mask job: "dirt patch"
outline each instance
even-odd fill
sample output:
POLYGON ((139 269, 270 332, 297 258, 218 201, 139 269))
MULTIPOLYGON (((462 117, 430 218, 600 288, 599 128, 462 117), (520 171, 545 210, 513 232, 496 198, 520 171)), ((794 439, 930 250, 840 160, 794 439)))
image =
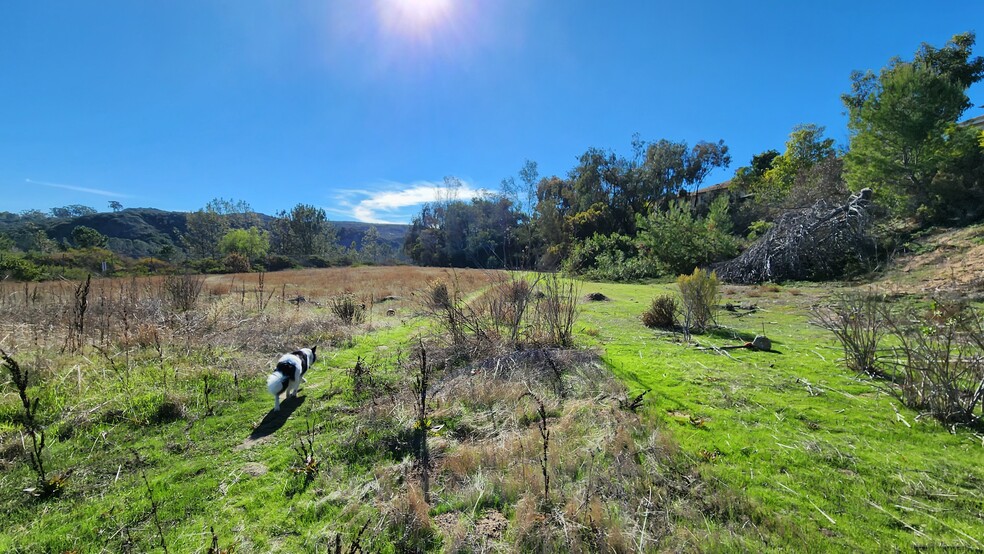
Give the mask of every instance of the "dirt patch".
POLYGON ((597 292, 593 292, 588 294, 584 297, 585 301, 593 302, 606 301, 611 300, 607 296, 601 293, 597 292))
POLYGON ((496 510, 489 510, 476 522, 475 533, 477 536, 495 540, 500 539, 508 526, 508 520, 502 513, 496 510))
POLYGON ((461 541, 461 545, 473 548, 477 551, 486 551, 490 544, 501 540, 508 526, 508 520, 499 510, 491 509, 482 514, 480 518, 475 521, 474 526, 467 524, 467 531, 462 527, 460 519, 463 515, 458 512, 449 512, 434 517, 433 522, 442 534, 449 537, 459 533, 457 540, 461 541))
POLYGON ((886 276, 886 282, 894 285, 908 292, 947 291, 963 291, 984 290, 984 227, 979 226, 939 232, 920 239, 917 253, 904 255, 896 260, 894 267, 886 276))

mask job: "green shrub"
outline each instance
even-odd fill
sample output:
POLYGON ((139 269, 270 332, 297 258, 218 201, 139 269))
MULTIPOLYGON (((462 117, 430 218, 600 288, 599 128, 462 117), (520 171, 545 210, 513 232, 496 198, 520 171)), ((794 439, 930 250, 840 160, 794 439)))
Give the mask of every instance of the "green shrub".
POLYGON ((190 267, 199 273, 211 274, 222 273, 226 270, 225 269, 221 262, 213 258, 203 258, 190 262, 190 267))
POLYGON ((226 272, 233 273, 246 273, 250 271, 250 263, 248 258, 242 254, 236 252, 232 252, 223 259, 223 265, 226 272))
POLYGON ((682 301, 682 311, 684 318, 684 326, 687 330, 702 333, 713 323, 715 310, 720 299, 720 284, 715 272, 696 268, 691 275, 680 275, 677 279, 682 301))
POLYGON ((7 253, 2 253, 0 256, 0 280, 9 279, 20 281, 34 281, 41 280, 44 276, 44 272, 43 268, 20 256, 7 253))
POLYGON ((633 237, 617 234, 607 235, 596 234, 576 245, 564 263, 564 270, 569 273, 583 276, 588 279, 599 280, 622 281, 638 280, 658 276, 657 266, 651 260, 641 257, 633 237))
POLYGON ((732 258, 740 252, 740 244, 737 238, 726 232, 728 226, 722 224, 720 214, 716 214, 715 219, 710 220, 694 216, 689 205, 684 201, 678 201, 670 204, 667 210, 654 212, 646 218, 638 217, 637 224, 639 231, 637 238, 640 255, 650 260, 656 273, 666 275, 688 273, 696 268, 732 258))
POLYGON ((264 265, 267 271, 279 271, 293 268, 297 266, 288 256, 280 255, 268 255, 265 260, 264 265))
POLYGON ((326 258, 322 256, 314 255, 310 255, 306 260, 305 265, 309 267, 320 268, 327 268, 332 266, 331 261, 326 258))

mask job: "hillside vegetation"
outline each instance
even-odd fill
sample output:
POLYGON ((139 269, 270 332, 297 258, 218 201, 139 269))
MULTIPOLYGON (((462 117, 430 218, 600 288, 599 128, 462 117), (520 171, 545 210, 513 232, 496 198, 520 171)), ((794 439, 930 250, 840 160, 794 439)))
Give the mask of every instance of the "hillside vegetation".
POLYGON ((360 268, 293 271, 272 274, 92 281, 83 317, 78 316, 82 282, 2 286, 0 346, 30 379, 24 395, 38 406, 27 416, 13 379, 5 383, 0 415, 1 501, 7 524, 0 534, 0 550, 7 552, 78 551, 262 552, 363 551, 865 551, 981 548, 984 534, 984 440, 978 427, 944 425, 901 404, 883 382, 847 370, 832 334, 811 324, 811 306, 830 303, 849 287, 781 286, 724 287, 716 324, 700 335, 648 329, 640 317, 655 296, 676 293, 676 285, 628 285, 567 281, 548 276, 421 269, 360 268), (280 353, 315 343, 320 357, 297 398, 275 414, 263 382, 280 353), (723 350, 760 334, 771 337, 771 351, 723 350), (33 451, 43 463, 43 479, 30 459, 33 451), (31 446, 42 431, 44 448, 31 446))

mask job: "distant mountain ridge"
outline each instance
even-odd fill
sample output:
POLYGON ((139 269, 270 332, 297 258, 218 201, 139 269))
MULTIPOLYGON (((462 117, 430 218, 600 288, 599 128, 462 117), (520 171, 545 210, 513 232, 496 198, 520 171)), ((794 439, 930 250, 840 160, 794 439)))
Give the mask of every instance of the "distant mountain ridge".
MULTIPOLYGON (((70 242, 72 230, 80 225, 90 227, 109 238, 109 249, 121 255, 135 258, 157 256, 166 245, 182 252, 181 237, 187 230, 187 212, 166 211, 153 208, 129 208, 114 212, 104 212, 73 217, 35 219, 28 222, 5 221, 0 230, 16 230, 19 226, 32 224, 44 230, 51 239, 60 242, 64 240, 70 242)), ((337 230, 339 246, 361 248, 362 237, 371 226, 376 228, 381 242, 399 251, 410 226, 401 224, 375 224, 345 221, 331 221, 331 225, 337 230)), ((263 225, 267 226, 272 217, 264 214, 258 214, 263 225)))

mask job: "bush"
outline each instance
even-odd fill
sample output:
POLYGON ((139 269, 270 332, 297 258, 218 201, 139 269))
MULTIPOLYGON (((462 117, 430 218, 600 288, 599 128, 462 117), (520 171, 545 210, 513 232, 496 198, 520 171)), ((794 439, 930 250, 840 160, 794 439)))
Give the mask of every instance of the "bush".
POLYGON ((885 318, 881 309, 883 297, 870 292, 856 292, 843 295, 829 308, 815 307, 813 311, 814 317, 812 323, 833 333, 842 345, 847 366, 854 371, 871 375, 878 373, 876 369, 879 344, 885 332, 885 318))
POLYGON ((171 275, 166 277, 163 284, 167 297, 172 308, 179 312, 186 312, 194 309, 196 305, 204 284, 205 276, 186 273, 179 275, 171 275))
POLYGON ((44 270, 40 267, 29 260, 19 256, 4 253, 0 255, 0 280, 10 279, 18 281, 34 281, 41 280, 44 276, 44 270))
POLYGON ((250 271, 250 263, 247 257, 239 253, 234 252, 227 255, 223 260, 223 265, 226 272, 233 273, 246 273, 250 271))
POLYGON ((564 263, 564 271, 574 274, 581 275, 588 279, 597 280, 629 281, 658 276, 657 265, 641 256, 633 238, 625 235, 616 234, 608 235, 596 234, 576 245, 564 263))
POLYGON ((191 268, 200 273, 211 274, 223 273, 226 270, 221 262, 213 258, 203 258, 190 262, 189 264, 191 268))
POLYGON ((365 319, 365 305, 352 295, 346 295, 335 297, 329 300, 329 309, 346 324, 357 324, 362 323, 365 319))
POLYGON ((897 356, 901 361, 895 369, 895 382, 899 385, 896 394, 903 403, 914 409, 927 411, 942 423, 981 423, 981 418, 974 413, 984 398, 984 315, 971 308, 960 309, 949 305, 944 307, 938 304, 936 309, 927 316, 911 309, 885 313, 888 327, 898 342, 897 356))
POLYGON ((697 267, 691 275, 680 275, 677 279, 682 301, 682 311, 684 318, 684 327, 688 332, 692 331, 702 333, 713 323, 715 310, 720 299, 719 281, 715 272, 709 272, 697 267))
POLYGON ((160 259, 152 257, 142 257, 134 262, 128 269, 133 273, 139 275, 148 275, 160 273, 169 273, 175 268, 169 263, 160 259))
POLYGON ((265 260, 264 265, 267 271, 279 271, 293 268, 297 266, 289 257, 282 255, 268 255, 265 260))
POLYGON ((319 268, 327 268, 332 266, 331 262, 326 258, 321 256, 315 255, 311 255, 306 260, 306 264, 308 267, 319 268))
POLYGON ((696 268, 732 258, 740 252, 740 245, 738 239, 726 232, 727 226, 717 221, 695 217, 686 201, 672 202, 666 211, 658 211, 645 218, 639 217, 636 223, 640 230, 638 237, 640 255, 648 259, 657 273, 667 275, 684 273, 692 271, 696 268))
POLYGON ((678 308, 676 298, 670 295, 662 295, 653 299, 650 306, 642 315, 642 320, 644 325, 649 328, 670 329, 676 327, 676 315, 678 308))

